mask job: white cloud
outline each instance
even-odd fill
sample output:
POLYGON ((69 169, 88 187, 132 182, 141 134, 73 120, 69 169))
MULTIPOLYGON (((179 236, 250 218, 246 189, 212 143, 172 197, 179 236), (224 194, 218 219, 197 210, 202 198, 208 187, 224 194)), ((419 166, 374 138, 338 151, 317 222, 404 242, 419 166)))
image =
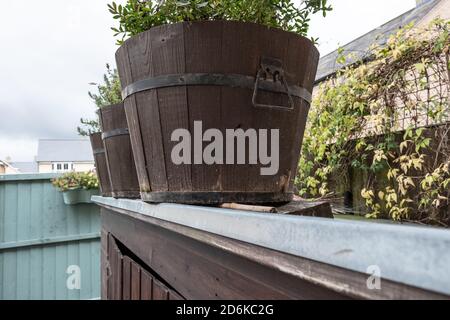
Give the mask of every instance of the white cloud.
POLYGON ((108 62, 114 65, 114 54, 117 47, 110 28, 114 23, 105 5, 110 1, 74 0, 9 1, 2 0, 0 4, 2 8, 2 19, 0 19, 0 29, 5 31, 2 34, 2 49, 0 56, 0 158, 9 155, 14 159, 19 158, 33 159, 37 150, 28 147, 36 144, 38 138, 64 138, 76 136, 76 127, 80 117, 94 117, 95 107, 86 93, 93 88, 87 83, 100 81, 105 70, 105 64, 108 62))
POLYGON ((37 140, 25 139, 17 138, 13 139, 5 138, 0 137, 0 159, 4 160, 9 157, 11 157, 11 161, 17 162, 28 161, 32 161, 37 153, 37 140))

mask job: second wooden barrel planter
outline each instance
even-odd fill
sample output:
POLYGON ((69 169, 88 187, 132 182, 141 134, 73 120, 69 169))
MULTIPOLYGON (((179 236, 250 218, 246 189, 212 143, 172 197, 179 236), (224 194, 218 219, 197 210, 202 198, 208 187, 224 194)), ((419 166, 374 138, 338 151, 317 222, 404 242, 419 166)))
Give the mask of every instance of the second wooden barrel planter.
POLYGON ((111 181, 111 192, 113 197, 118 198, 139 198, 139 184, 137 178, 135 165, 133 157, 128 128, 124 109, 124 105, 122 103, 100 108, 99 113, 100 124, 102 129, 102 137, 104 146, 106 153, 106 158, 110 181, 111 181))
POLYGON ((106 160, 106 155, 104 146, 102 138, 102 133, 94 133, 90 135, 90 139, 94 157, 97 174, 99 181, 100 190, 103 197, 111 197, 112 195, 111 188, 111 184, 108 171, 106 160))
MULTIPOLYGON (((126 41, 115 54, 123 91, 123 96, 141 191, 142 200, 150 202, 174 202, 196 204, 214 204, 228 202, 251 203, 273 203, 288 202, 292 200, 294 183, 319 57, 319 53, 311 41, 296 34, 251 23, 224 21, 206 21, 202 22, 186 22, 155 27, 126 41), (229 130, 256 131, 257 146, 248 144, 245 154, 246 162, 239 158, 237 144, 221 151, 217 148, 212 165, 202 156, 213 140, 209 135, 202 136, 209 128, 225 137, 229 130), (178 163, 173 161, 172 152, 180 143, 178 129, 183 129, 191 135, 191 146, 182 155, 191 160, 178 163), (276 153, 279 146, 277 169, 272 174, 263 175, 261 169, 269 167, 266 160, 261 154, 276 153), (270 144, 278 129, 278 144, 270 144), (250 156, 250 149, 257 152, 257 158, 250 156), (270 146, 264 146, 264 137, 270 146)), ((249 135, 246 142, 255 136, 249 135)))

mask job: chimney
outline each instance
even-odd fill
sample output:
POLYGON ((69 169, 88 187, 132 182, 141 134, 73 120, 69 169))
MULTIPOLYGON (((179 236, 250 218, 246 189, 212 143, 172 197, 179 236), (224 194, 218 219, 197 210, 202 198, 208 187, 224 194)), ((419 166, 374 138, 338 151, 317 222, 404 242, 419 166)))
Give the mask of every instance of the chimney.
POLYGON ((420 7, 421 6, 429 3, 435 1, 433 0, 416 0, 416 7, 420 7))

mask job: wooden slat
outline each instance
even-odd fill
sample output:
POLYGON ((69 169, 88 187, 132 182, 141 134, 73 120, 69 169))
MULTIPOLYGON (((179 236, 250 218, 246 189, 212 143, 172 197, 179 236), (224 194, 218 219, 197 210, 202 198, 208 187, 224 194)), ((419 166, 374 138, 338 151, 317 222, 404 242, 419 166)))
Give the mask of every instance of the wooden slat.
POLYGON ((131 289, 132 285, 131 274, 131 265, 132 261, 129 257, 125 256, 123 258, 123 263, 122 284, 122 299, 125 300, 131 300, 131 289))
POLYGON ((157 280, 153 279, 153 300, 168 300, 169 296, 169 292, 166 286, 165 286, 157 280))
POLYGON ((110 235, 109 244, 111 244, 111 254, 110 252, 111 259, 110 263, 111 271, 111 296, 107 299, 116 300, 122 300, 122 289, 123 269, 123 265, 122 263, 123 257, 118 248, 114 238, 112 235, 110 235))
MULTIPOLYGON (((152 126, 141 125, 140 119, 153 119, 157 116, 156 122, 160 120, 157 105, 156 94, 148 93, 137 94, 129 98, 124 102, 130 133, 130 137, 133 147, 133 153, 136 164, 137 173, 141 190, 145 192, 150 192, 152 188, 148 177, 152 175, 155 187, 158 186, 158 181, 166 182, 165 168, 157 167, 158 164, 152 160, 158 153, 162 153, 162 146, 159 133, 160 129, 152 126), (159 174, 161 175, 159 180, 154 177, 159 174), (155 164, 151 166, 147 166, 147 162, 155 164), (149 144, 153 146, 148 149, 149 144), (146 140, 150 144, 144 143, 146 140), (152 135, 153 139, 148 138, 152 135)), ((152 69, 150 49, 151 43, 149 33, 143 33, 134 39, 130 39, 129 44, 131 48, 138 46, 136 50, 145 60, 137 59, 135 56, 129 57, 128 46, 122 46, 118 51, 116 55, 116 60, 121 80, 122 88, 136 80, 140 80, 153 74, 152 69)), ((156 190, 160 190, 159 186, 156 190)))
POLYGON ((109 264, 109 254, 108 242, 109 238, 108 233, 104 230, 102 228, 101 235, 101 299, 105 301, 108 297, 108 276, 110 271, 109 264))
MULTIPOLYGON (((103 196, 111 196, 111 184, 108 171, 106 159, 106 153, 97 153, 99 154, 94 154, 94 158, 95 162, 96 170, 98 176, 100 187, 101 192, 103 196)), ((91 145, 93 150, 97 150, 104 149, 103 139, 102 141, 101 133, 95 133, 90 136, 91 145)))
POLYGON ((141 270, 141 300, 152 300, 153 294, 152 295, 153 289, 152 291, 153 285, 153 278, 147 271, 143 270, 141 270))
MULTIPOLYGON (((312 92, 317 69, 309 66, 317 66, 320 56, 318 50, 307 50, 308 44, 306 39, 295 39, 291 38, 289 42, 289 51, 299 53, 296 55, 288 55, 284 62, 285 64, 286 70, 296 70, 296 72, 289 73, 290 81, 312 92)), ((303 119, 307 119, 310 107, 308 103, 303 100, 297 99, 296 100, 300 107, 300 111, 296 120, 298 124, 297 130, 293 136, 294 141, 302 142, 303 140, 306 123, 303 119)), ((297 168, 299 161, 302 143, 298 143, 293 145, 293 153, 297 155, 297 157, 293 157, 290 166, 292 168, 297 168)), ((289 189, 293 188, 295 177, 294 173, 289 183, 289 189)))
POLYGON ((122 300, 123 298, 122 292, 123 280, 123 258, 118 250, 116 250, 116 276, 114 280, 115 280, 115 294, 114 299, 117 300, 122 300))
POLYGON ((142 269, 136 262, 132 261, 131 266, 131 300, 140 300, 141 298, 141 271, 142 269))
MULTIPOLYGON (((164 154, 159 154, 165 162, 166 172, 169 191, 187 191, 192 190, 191 177, 191 165, 175 165, 171 158, 172 149, 176 144, 176 142, 171 142, 171 136, 174 131, 178 129, 189 129, 189 114, 187 100, 187 89, 184 87, 176 87, 172 88, 162 88, 157 90, 158 103, 163 143, 164 143, 164 154)), ((152 62, 155 75, 174 74, 185 73, 185 68, 184 33, 183 24, 176 24, 171 26, 167 25, 160 27, 158 36, 152 39, 152 62)))
MULTIPOLYGON (((250 174, 261 177, 258 179, 252 179, 249 184, 250 190, 263 191, 274 191, 282 193, 293 191, 289 184, 291 180, 293 182, 297 171, 297 167, 302 140, 296 140, 296 134, 301 131, 298 127, 307 119, 300 117, 300 114, 305 115, 302 111, 301 99, 294 98, 295 105, 293 110, 284 109, 254 108, 254 114, 252 127, 256 128, 275 129, 279 130, 279 172, 275 175, 262 176, 259 168, 250 174), (270 118, 270 122, 266 121, 270 118), (293 162, 297 163, 293 166, 293 162)), ((290 51, 288 45, 291 39, 299 41, 295 35, 278 30, 266 29, 258 33, 257 41, 265 57, 280 59, 287 78, 291 74, 298 74, 298 65, 288 67, 285 62, 291 56, 295 55, 301 65, 302 52, 296 52, 290 51)), ((267 104, 287 107, 289 105, 287 95, 283 94, 266 93, 258 91, 258 101, 267 104)), ((271 133, 269 130, 267 138, 268 144, 271 147, 271 133)), ((276 152, 268 148, 271 154, 276 152)), ((295 83, 288 79, 291 85, 295 83)))
POLYGON ((116 266, 116 252, 114 249, 114 244, 112 236, 109 232, 108 235, 108 264, 109 266, 107 282, 107 300, 111 300, 114 299, 115 293, 115 289, 116 271, 117 273, 116 266))
MULTIPOLYGON (((186 69, 186 73, 207 73, 213 70, 219 71, 223 67, 223 62, 221 58, 223 25, 220 23, 215 24, 208 28, 204 28, 203 23, 197 24, 188 24, 184 26, 185 41, 186 69), (205 53, 210 59, 201 59, 205 53)), ((203 132, 209 129, 221 128, 221 88, 216 86, 204 86, 198 87, 192 86, 187 88, 189 108, 189 126, 190 132, 194 133, 194 121, 202 121, 203 128, 203 132)), ((222 165, 194 165, 192 168, 192 187, 193 191, 222 191, 222 165)), ((202 144, 205 147, 210 144, 206 142, 202 144)), ((192 155, 194 155, 195 150, 192 150, 192 155)))
MULTIPOLYGON (((254 37, 253 29, 249 24, 249 28, 244 28, 239 24, 230 24, 224 23, 223 27, 221 60, 222 64, 220 71, 226 74, 238 74, 255 76, 258 69, 260 57, 254 37), (239 37, 239 50, 236 50, 236 41, 239 37)), ((246 130, 252 128, 252 119, 255 114, 253 108, 251 108, 251 90, 239 88, 221 87, 221 124, 220 128, 223 133, 228 129, 241 129, 246 130)), ((254 172, 254 168, 250 166, 236 165, 225 165, 222 169, 222 182, 223 190, 234 191, 257 191, 255 190, 248 190, 249 172, 254 172)), ((235 145, 235 162, 237 150, 235 145)))
POLYGON ((139 106, 138 109, 140 121, 145 122, 145 119, 152 119, 152 125, 140 125, 142 136, 143 151, 145 156, 145 166, 147 174, 152 178, 149 181, 151 191, 168 191, 168 186, 165 162, 163 158, 164 153, 163 144, 163 138, 161 133, 160 116, 158 104, 158 98, 156 90, 145 93, 138 93, 135 98, 139 106))

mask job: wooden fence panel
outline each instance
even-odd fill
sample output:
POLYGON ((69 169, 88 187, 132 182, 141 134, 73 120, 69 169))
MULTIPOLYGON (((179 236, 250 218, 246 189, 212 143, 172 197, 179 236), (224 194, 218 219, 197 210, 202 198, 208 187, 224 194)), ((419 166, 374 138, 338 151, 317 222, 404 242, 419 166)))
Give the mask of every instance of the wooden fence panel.
POLYGON ((83 204, 72 206, 64 205, 62 194, 51 185, 50 179, 57 176, 53 174, 23 174, 21 175, 0 175, 0 299, 94 299, 100 297, 100 219, 99 208, 93 204, 83 204), (81 283, 80 288, 66 285, 70 275, 67 271, 77 272, 76 267, 79 267, 81 283))

